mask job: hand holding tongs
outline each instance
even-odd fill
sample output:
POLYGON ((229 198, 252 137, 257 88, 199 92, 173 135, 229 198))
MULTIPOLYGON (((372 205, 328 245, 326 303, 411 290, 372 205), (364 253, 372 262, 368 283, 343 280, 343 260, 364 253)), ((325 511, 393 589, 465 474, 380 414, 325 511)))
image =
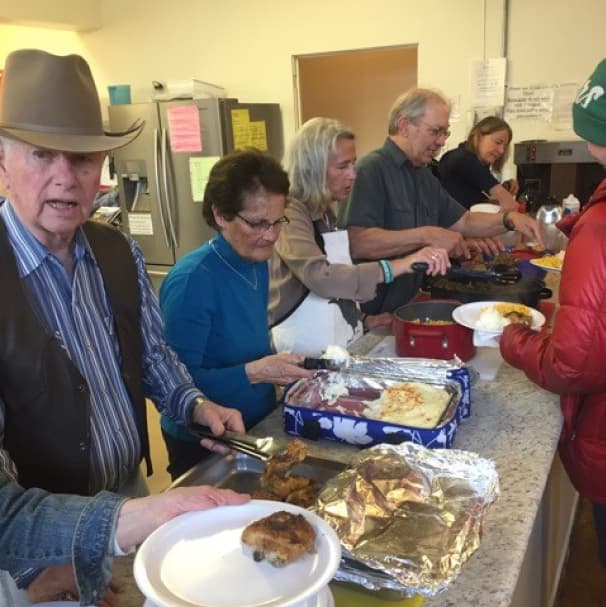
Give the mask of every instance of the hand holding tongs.
POLYGON ((250 456, 265 462, 275 455, 284 451, 287 445, 271 437, 258 438, 247 434, 227 430, 220 436, 215 436, 208 427, 195 423, 191 423, 188 427, 189 431, 202 438, 207 438, 219 443, 223 444, 236 451, 244 453, 250 456))

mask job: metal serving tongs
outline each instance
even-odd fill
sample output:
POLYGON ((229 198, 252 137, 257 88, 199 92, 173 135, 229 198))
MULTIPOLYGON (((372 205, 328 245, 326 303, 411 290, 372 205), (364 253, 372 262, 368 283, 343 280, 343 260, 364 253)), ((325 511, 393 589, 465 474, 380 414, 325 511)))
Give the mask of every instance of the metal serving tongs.
MULTIPOLYGON (((455 280, 466 280, 472 282, 482 282, 511 283, 517 282, 521 279, 522 275, 518 268, 513 268, 505 264, 495 264, 489 269, 483 271, 475 270, 454 265, 446 271, 444 278, 455 280)), ((414 262, 411 267, 413 271, 425 274, 429 267, 427 263, 423 262, 414 262)))
MULTIPOLYGON (((226 430, 222 436, 215 436, 208 427, 194 423, 188 425, 188 431, 202 438, 207 438, 224 445, 235 451, 248 455, 265 463, 274 458, 279 461, 288 456, 287 453, 289 440, 279 439, 271 437, 256 437, 248 434, 226 430)), ((347 454, 340 455, 314 452, 316 448, 307 444, 307 453, 304 459, 297 463, 304 463, 312 466, 317 465, 325 466, 328 461, 334 464, 343 464, 348 458, 347 454)), ((297 462, 293 462, 294 466, 297 462)))
POLYGON ((306 357, 302 364, 303 368, 311 370, 324 370, 342 372, 348 371, 351 372, 364 372, 370 366, 374 367, 378 359, 369 357, 363 357, 351 356, 346 359, 339 359, 306 357))
POLYGON ((235 451, 244 453, 262 461, 266 462, 274 456, 284 452, 287 444, 272 437, 265 437, 259 438, 243 433, 226 430, 222 436, 215 436, 208 427, 195 423, 191 423, 188 427, 189 431, 202 438, 208 438, 214 441, 225 445, 235 451))

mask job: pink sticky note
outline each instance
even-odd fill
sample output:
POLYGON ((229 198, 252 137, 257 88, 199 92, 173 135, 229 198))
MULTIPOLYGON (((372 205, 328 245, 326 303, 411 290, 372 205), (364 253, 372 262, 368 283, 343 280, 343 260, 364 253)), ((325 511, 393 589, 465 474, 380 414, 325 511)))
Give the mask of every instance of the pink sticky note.
POLYGON ((169 135, 170 145, 172 152, 202 152, 202 142, 198 109, 196 105, 184 105, 167 109, 169 135))

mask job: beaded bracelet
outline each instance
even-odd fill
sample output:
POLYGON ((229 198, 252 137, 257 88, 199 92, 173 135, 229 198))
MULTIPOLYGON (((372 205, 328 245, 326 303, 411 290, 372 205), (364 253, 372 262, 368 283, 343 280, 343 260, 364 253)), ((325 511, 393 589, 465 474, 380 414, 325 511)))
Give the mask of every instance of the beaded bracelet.
POLYGON ((382 259, 379 262, 382 268, 384 275, 384 283, 388 284, 392 283, 394 279, 393 272, 391 265, 388 260, 382 259))

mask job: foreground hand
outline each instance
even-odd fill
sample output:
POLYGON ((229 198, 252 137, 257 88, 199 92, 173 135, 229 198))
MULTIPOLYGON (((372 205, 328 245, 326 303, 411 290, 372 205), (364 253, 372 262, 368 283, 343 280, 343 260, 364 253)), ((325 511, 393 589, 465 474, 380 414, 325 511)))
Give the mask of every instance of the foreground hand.
POLYGON ((508 217, 513 223, 516 231, 524 235, 527 241, 533 241, 540 247, 544 248, 544 244, 541 233, 540 225, 538 221, 528 215, 517 212, 510 212, 508 217))
MULTIPOLYGON (((70 564, 46 568, 27 588, 27 593, 28 597, 32 603, 62 601, 68 600, 75 601, 80 599, 73 566, 70 564)), ((102 598, 95 604, 99 607, 119 607, 118 590, 118 586, 113 582, 111 582, 102 598)))
POLYGON ((250 501, 250 496, 246 494, 240 494, 228 489, 223 489, 207 486, 195 486, 172 489, 160 494, 153 495, 142 498, 129 499, 124 502, 119 512, 116 533, 116 538, 122 550, 127 551, 139 544, 151 533, 161 525, 177 516, 186 512, 211 509, 218 506, 239 505, 250 501))
POLYGON ((271 355, 246 364, 245 368, 248 378, 251 383, 272 383, 280 385, 287 385, 301 378, 309 378, 313 376, 314 371, 303 369, 300 365, 303 363, 304 357, 300 355, 284 352, 271 355))
POLYGON ((462 234, 454 230, 433 226, 425 226, 423 229, 425 233, 425 240, 431 246, 446 249, 449 255, 454 258, 463 257, 468 259, 471 255, 469 249, 462 234))
POLYGON ((42 571, 29 586, 27 590, 28 597, 32 603, 65 600, 65 596, 74 597, 70 600, 76 600, 79 595, 73 567, 71 564, 50 567, 42 571))
POLYGON ((484 238, 470 238, 465 240, 471 252, 477 252, 491 256, 496 256, 500 253, 505 250, 505 245, 499 238, 486 237, 484 238))

